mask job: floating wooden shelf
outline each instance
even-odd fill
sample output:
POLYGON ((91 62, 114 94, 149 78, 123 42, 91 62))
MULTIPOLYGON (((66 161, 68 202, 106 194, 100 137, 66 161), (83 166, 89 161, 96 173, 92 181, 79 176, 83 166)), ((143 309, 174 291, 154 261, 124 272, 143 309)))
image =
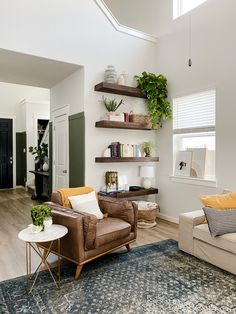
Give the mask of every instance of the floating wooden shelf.
POLYGON ((143 188, 137 191, 129 191, 115 192, 111 194, 107 195, 102 194, 98 193, 98 195, 105 196, 105 197, 120 198, 126 198, 140 196, 156 194, 158 194, 158 190, 159 189, 155 188, 146 189, 143 188))
POLYGON ((95 160, 96 163, 108 163, 125 162, 157 162, 159 161, 159 157, 96 157, 95 160))
POLYGON ((108 128, 125 129, 143 130, 152 130, 151 126, 148 124, 142 124, 131 122, 120 122, 116 121, 100 120, 102 121, 98 121, 95 123, 95 127, 102 128, 108 128))
POLYGON ((115 94, 124 95, 134 97, 142 98, 146 98, 146 96, 137 88, 136 88, 129 86, 115 84, 102 82, 96 85, 95 85, 94 89, 95 91, 104 92, 115 94))

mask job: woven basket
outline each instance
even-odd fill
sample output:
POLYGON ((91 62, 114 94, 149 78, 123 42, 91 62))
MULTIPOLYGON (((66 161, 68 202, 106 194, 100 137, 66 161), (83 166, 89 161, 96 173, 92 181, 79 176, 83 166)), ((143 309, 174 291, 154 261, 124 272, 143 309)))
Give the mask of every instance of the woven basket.
POLYGON ((151 222, 155 221, 155 220, 157 216, 157 214, 158 208, 156 207, 157 208, 145 209, 138 209, 138 221, 147 221, 151 222))
POLYGON ((146 115, 130 114, 129 117, 129 121, 134 123, 143 124, 149 124, 150 122, 150 117, 147 115, 146 115))
POLYGON ((146 229, 154 227, 157 225, 156 221, 150 222, 139 222, 138 220, 137 227, 141 229, 146 229))

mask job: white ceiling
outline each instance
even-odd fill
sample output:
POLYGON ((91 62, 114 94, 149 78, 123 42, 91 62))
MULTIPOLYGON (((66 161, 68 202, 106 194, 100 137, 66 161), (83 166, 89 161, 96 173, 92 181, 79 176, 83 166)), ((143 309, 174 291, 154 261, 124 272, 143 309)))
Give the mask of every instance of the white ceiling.
POLYGON ((0 81, 3 82, 33 86, 45 88, 50 88, 70 75, 77 70, 80 66, 73 64, 43 58, 10 51, 8 50, 0 49, 0 81))
POLYGON ((173 21, 173 0, 103 0, 104 2, 111 12, 121 25, 127 26, 143 32, 147 34, 151 35, 157 38, 167 32, 169 28, 173 21))

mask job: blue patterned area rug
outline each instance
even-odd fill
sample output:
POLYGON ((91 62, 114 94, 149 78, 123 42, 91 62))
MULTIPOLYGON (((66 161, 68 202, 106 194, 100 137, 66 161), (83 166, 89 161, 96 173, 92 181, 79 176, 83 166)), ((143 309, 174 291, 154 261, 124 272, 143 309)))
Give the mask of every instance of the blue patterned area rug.
POLYGON ((188 255, 178 251, 177 243, 173 239, 133 249, 128 253, 113 253, 88 264, 84 267, 79 280, 74 280, 75 266, 71 264, 64 266, 62 270, 62 290, 56 290, 47 272, 42 272, 37 283, 32 295, 27 294, 25 288, 25 278, 21 277, 0 283, 0 312, 5 314, 14 313, 46 313, 50 314, 67 313, 89 314, 102 313, 122 314, 135 313, 155 313, 159 314, 174 313, 192 314, 197 313, 210 314, 236 313, 236 276, 230 274, 188 255))

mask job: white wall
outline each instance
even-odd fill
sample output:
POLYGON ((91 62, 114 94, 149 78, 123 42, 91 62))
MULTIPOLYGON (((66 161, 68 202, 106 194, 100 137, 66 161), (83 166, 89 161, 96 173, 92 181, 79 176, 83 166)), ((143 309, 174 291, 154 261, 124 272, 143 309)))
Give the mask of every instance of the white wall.
POLYGON ((82 67, 65 79, 50 89, 50 96, 51 104, 50 108, 51 112, 66 105, 69 105, 70 110, 69 114, 72 115, 76 113, 84 111, 84 70, 82 67))
POLYGON ((192 11, 192 67, 188 68, 188 15, 183 16, 175 21, 172 26, 172 33, 158 40, 158 71, 167 76, 169 84, 170 98, 216 87, 216 166, 217 188, 204 187, 171 182, 169 177, 172 173, 172 123, 168 122, 158 134, 157 141, 159 145, 160 163, 159 163, 158 186, 160 190, 159 200, 161 207, 161 212, 166 215, 177 218, 179 213, 193 210, 200 209, 199 195, 221 192, 224 187, 236 191, 236 182, 235 178, 236 168, 236 149, 235 140, 236 126, 235 122, 236 110, 235 102, 236 44, 234 33, 236 26, 235 14, 236 10, 236 2, 232 0, 225 1, 209 0, 206 3, 192 11))
POLYGON ((26 120, 27 122, 26 113, 26 109, 22 107, 21 101, 25 98, 38 100, 41 101, 49 101, 49 90, 41 88, 21 85, 0 82, 0 117, 5 118, 13 118, 13 186, 17 185, 16 184, 16 141, 15 132, 21 132, 26 131, 26 120))

